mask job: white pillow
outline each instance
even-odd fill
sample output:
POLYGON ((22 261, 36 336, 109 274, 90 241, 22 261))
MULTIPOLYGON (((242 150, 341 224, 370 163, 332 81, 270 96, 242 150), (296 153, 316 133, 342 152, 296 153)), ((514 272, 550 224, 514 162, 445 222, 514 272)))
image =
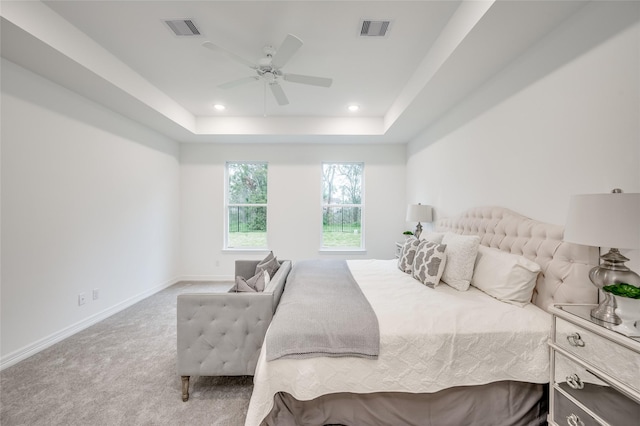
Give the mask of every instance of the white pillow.
POLYGON ((263 292, 266 287, 267 287, 271 280, 271 277, 267 270, 266 272, 266 270, 263 271, 264 275, 264 281, 263 292))
POLYGON ((445 245, 426 240, 421 240, 416 251, 412 271, 412 276, 424 284, 432 288, 438 285, 446 264, 446 260, 445 245))
POLYGON ((426 240, 434 242, 439 244, 442 243, 445 233, 432 232, 428 231, 429 232, 422 232, 420 235, 420 240, 426 240))
POLYGON ((460 235, 453 233, 446 233, 441 243, 446 245, 447 262, 443 273, 441 279, 450 286, 460 291, 464 291, 468 290, 473 274, 474 265, 480 241, 479 236, 460 235))
POLYGON ((496 249, 480 246, 475 264, 475 268, 471 284, 496 299, 519 306, 524 306, 531 301, 538 274, 541 270, 541 266, 530 260, 518 255, 505 252, 496 249))

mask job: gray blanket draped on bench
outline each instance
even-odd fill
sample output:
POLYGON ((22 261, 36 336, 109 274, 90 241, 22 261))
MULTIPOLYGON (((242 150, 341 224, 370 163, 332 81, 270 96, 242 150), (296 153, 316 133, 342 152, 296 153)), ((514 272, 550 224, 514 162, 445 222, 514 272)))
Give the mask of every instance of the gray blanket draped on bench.
POLYGON ((306 358, 320 356, 330 356, 337 357, 350 356, 376 359, 379 353, 379 327, 376 315, 351 273, 345 260, 308 260, 295 263, 289 275, 284 293, 266 336, 266 357, 268 361, 280 358, 306 358))

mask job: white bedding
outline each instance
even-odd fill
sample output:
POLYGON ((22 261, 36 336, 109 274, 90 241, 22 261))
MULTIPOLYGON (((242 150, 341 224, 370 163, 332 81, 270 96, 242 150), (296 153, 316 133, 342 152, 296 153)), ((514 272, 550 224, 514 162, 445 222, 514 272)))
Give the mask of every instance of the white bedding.
POLYGON ((309 400, 328 393, 345 392, 359 393, 390 392, 429 393, 455 386, 477 385, 504 380, 545 383, 549 381, 549 357, 547 345, 551 324, 551 316, 533 304, 529 304, 522 308, 496 300, 473 287, 463 293, 443 284, 432 290, 398 269, 396 260, 350 260, 348 263, 352 273, 377 315, 380 328, 380 357, 376 360, 357 358, 335 358, 283 359, 267 362, 263 344, 254 379, 254 388, 245 425, 258 425, 271 410, 276 392, 287 392, 299 400, 309 400))

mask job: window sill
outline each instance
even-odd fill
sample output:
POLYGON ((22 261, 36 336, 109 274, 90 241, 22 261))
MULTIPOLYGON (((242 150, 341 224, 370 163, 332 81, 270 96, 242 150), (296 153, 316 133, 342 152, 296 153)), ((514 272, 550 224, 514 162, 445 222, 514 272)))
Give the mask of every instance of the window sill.
POLYGON ((268 254, 271 250, 267 248, 223 248, 222 251, 224 254, 225 252, 232 253, 230 252, 237 253, 241 252, 250 253, 261 253, 268 254))
POLYGON ((321 248, 318 253, 325 254, 365 254, 367 253, 366 249, 359 249, 339 248, 321 248))

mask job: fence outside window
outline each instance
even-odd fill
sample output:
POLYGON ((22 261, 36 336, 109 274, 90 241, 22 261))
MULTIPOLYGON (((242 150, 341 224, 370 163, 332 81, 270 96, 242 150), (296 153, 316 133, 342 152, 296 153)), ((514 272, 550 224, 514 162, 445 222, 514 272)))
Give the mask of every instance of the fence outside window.
POLYGON ((323 208, 323 228, 325 232, 335 232, 358 233, 360 232, 361 225, 360 221, 361 215, 361 208, 352 206, 327 206, 323 208))
POLYGON ((237 206, 229 205, 229 232, 266 232, 266 207, 262 206, 237 206))
POLYGON ((359 249, 364 247, 362 222, 363 212, 363 181, 364 163, 324 163, 322 167, 323 176, 322 199, 323 219, 322 247, 327 248, 334 248, 359 249))
POLYGON ((226 230, 226 248, 267 248, 267 185, 268 165, 264 162, 227 162, 226 167, 226 178, 227 182, 226 189, 227 211, 226 230))

